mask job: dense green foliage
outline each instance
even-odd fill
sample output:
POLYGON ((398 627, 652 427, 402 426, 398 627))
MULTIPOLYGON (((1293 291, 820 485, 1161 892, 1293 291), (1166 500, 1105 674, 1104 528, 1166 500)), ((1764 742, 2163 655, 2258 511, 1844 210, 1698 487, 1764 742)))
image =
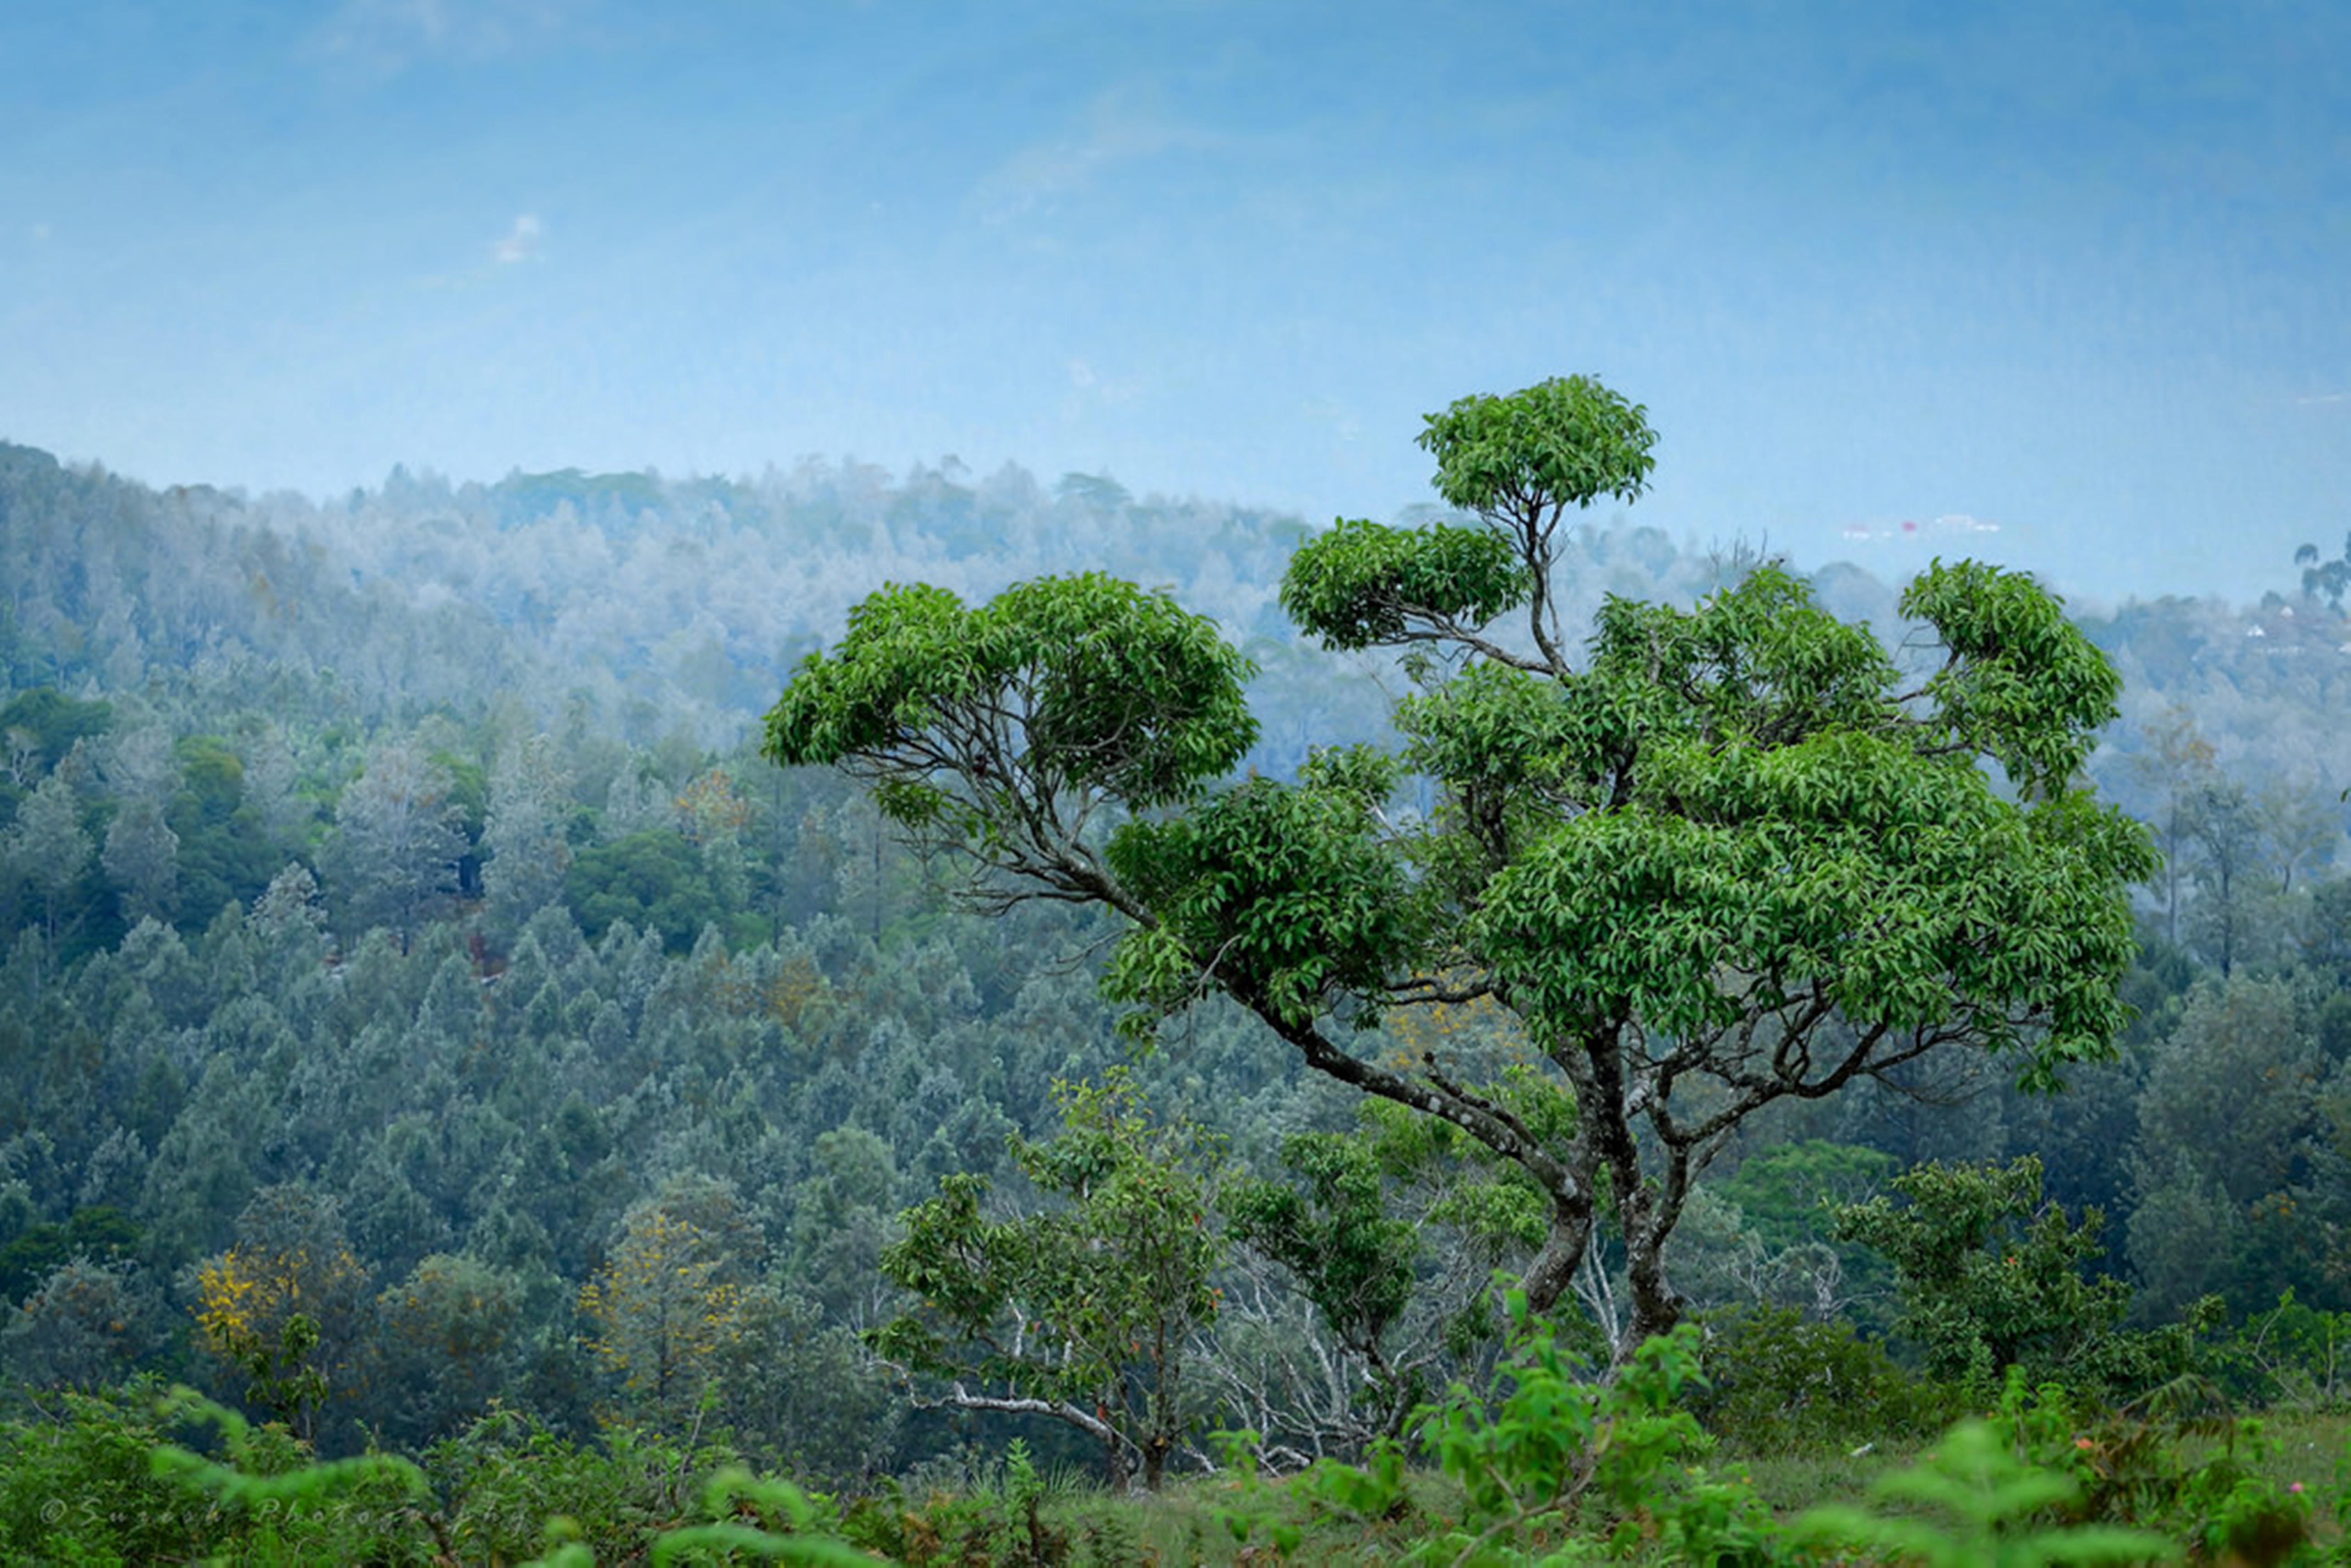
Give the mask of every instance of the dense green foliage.
POLYGON ((1869 1246, 1892 1262, 1903 1312, 1897 1326, 1921 1351, 1925 1365, 1935 1376, 1982 1393, 1995 1387, 2009 1369, 2119 1397, 2130 1397, 2189 1372, 2195 1363, 2190 1333, 2211 1315, 2200 1311, 2190 1322, 2153 1333, 2123 1331, 2131 1288, 2114 1277, 2085 1278, 2083 1270, 2099 1258, 2102 1216, 2093 1209, 2078 1224, 2043 1198, 2041 1162, 2027 1155, 2002 1168, 1924 1165, 1894 1177, 1890 1186, 1906 1201, 1898 1207, 1885 1195, 1835 1210, 1837 1236, 1869 1246))
POLYGON ((1395 1443, 1358 1466, 1326 1459, 1277 1488, 1249 1463, 1253 1433, 1224 1434, 1228 1469, 1148 1505, 1084 1490, 1039 1469, 1022 1442, 948 1488, 929 1480, 843 1500, 750 1470, 723 1444, 681 1445, 622 1427, 581 1448, 506 1413, 486 1418, 413 1460, 373 1453, 321 1465, 278 1427, 259 1427, 189 1391, 141 1384, 109 1400, 72 1395, 32 1422, 0 1422, 0 1550, 30 1560, 437 1563, 719 1561, 1080 1563, 1350 1560, 1504 1565, 1585 1561, 1826 1565, 1860 1560, 1939 1563, 2233 1562, 2250 1565, 2338 1560, 2346 1496, 2300 1479, 2262 1422, 2175 1406, 2117 1409, 2012 1374, 1990 1414, 1959 1421, 1915 1458, 1871 1465, 1870 1508, 1845 1500, 1808 1509, 1737 1464, 1709 1465, 1716 1441, 1690 1416, 1687 1395, 1705 1386, 1689 1327, 1649 1343, 1612 1379, 1595 1380, 1515 1299, 1513 1346, 1489 1388, 1462 1385, 1415 1414, 1432 1466, 1410 1469, 1395 1443))
POLYGON ((974 613, 944 591, 924 587, 890 589, 862 602, 832 656, 809 655, 768 721, 768 751, 779 764, 831 764, 903 751, 930 756, 931 770, 973 782, 974 797, 961 801, 900 770, 876 776, 892 786, 877 797, 893 818, 917 828, 958 807, 973 815, 951 830, 961 835, 1019 831, 1018 805, 1029 794, 1050 800, 1074 792, 1099 791, 1139 810, 1168 802, 1227 771, 1248 751, 1256 729, 1242 703, 1239 685, 1253 669, 1218 639, 1213 622, 1185 612, 1166 597, 1093 574, 1018 584, 974 613))

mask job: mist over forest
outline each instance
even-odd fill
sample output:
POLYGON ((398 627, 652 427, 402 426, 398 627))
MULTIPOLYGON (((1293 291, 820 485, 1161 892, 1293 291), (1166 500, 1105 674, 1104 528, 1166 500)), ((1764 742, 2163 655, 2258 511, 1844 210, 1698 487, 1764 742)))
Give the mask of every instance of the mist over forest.
MULTIPOLYGON (((954 866, 913 853, 840 775, 766 762, 758 723, 801 658, 841 639, 850 609, 883 583, 936 583, 976 605, 1010 584, 1083 570, 1168 590, 1256 663, 1249 773, 1294 779, 1316 746, 1395 742, 1388 714, 1407 676, 1385 656, 1326 653, 1292 628, 1279 600, 1283 570, 1323 519, 1129 492, 1108 476, 811 463, 742 479, 519 472, 489 486, 402 471, 336 500, 148 485, 0 445, 0 1367, 16 1398, 152 1373, 238 1400, 250 1382, 209 1326, 298 1298, 317 1322, 320 1450, 419 1447, 464 1430, 496 1400, 580 1439, 613 1422, 723 1424, 744 1452, 831 1485, 906 1471, 1012 1431, 975 1412, 918 1408, 862 1335, 906 1306, 880 1259, 945 1177, 975 1172, 1012 1208, 1043 1200, 1007 1139, 1054 1134, 1057 1082, 1096 1082, 1123 1064, 1161 1122, 1195 1124, 1251 1179, 1286 1183, 1285 1140, 1357 1129, 1360 1107, 1235 1006, 1204 1002, 1137 1055, 1095 984, 1109 925, 1076 905, 1029 903, 984 918, 953 904, 954 866), (664 1327, 685 1301, 703 1328, 664 1327)), ((2157 1324, 2210 1293, 2238 1321, 2279 1301, 2351 1309, 2351 867, 2343 858, 2351 771, 2351 566, 2322 538, 2254 604, 2202 598, 2192 581, 2079 622, 2123 676, 2121 709, 2088 763, 2097 790, 2152 827, 2164 865, 2136 894, 2141 938, 2118 1060, 2070 1071, 2064 1094, 2025 1095, 1999 1063, 1928 1057, 1901 1081, 1771 1107, 1715 1158, 1672 1256, 1692 1309, 1768 1308, 1893 1333, 1887 1265, 1827 1231, 1820 1200, 1861 1201, 1922 1161, 2040 1159, 2048 1198, 2105 1213, 2103 1269, 2133 1286, 2134 1322, 2157 1324)), ((1296 1381, 1320 1322, 1278 1260, 1235 1249, 1203 1395, 1301 1453, 1360 1451, 1362 1421, 1296 1381)), ((1584 629, 1610 597, 1693 606, 1757 564, 1751 546, 1679 539, 1622 517, 1583 527, 1562 549, 1562 622, 1584 629)), ((1454 1284, 1526 1249, 1446 1217, 1475 1163, 1456 1159, 1392 1195, 1424 1235, 1414 1354, 1436 1374, 1491 1358, 1491 1338, 1446 1336, 1454 1284)), ((1905 648, 1900 589, 1845 562, 1793 560, 1824 607, 1905 648)), ((1495 1071, 1517 1058, 1510 1030, 1471 1010, 1443 1048, 1495 1071)), ((1415 1015, 1396 1015, 1365 1051, 1424 1050, 1415 1015)), ((1604 1261, 1576 1300, 1604 1334, 1613 1301, 1604 1261)))

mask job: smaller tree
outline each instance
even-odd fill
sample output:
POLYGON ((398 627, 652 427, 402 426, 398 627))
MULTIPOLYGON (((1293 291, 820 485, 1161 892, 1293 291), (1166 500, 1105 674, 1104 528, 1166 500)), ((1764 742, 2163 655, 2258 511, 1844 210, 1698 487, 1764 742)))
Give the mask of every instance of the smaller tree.
MULTIPOLYGON (((1317 1354, 1317 1364, 1360 1362, 1364 1376, 1360 1392, 1343 1379, 1339 1446, 1355 1451, 1371 1435, 1396 1436, 1405 1416, 1426 1391, 1419 1378, 1391 1362, 1387 1341, 1413 1301, 1421 1242, 1412 1224, 1388 1211, 1380 1162, 1366 1140, 1331 1134, 1301 1134, 1284 1141, 1282 1158, 1297 1186, 1251 1178, 1235 1184, 1224 1204, 1235 1235, 1248 1249, 1280 1266, 1293 1279, 1336 1343, 1339 1354, 1317 1354)), ((1266 1409, 1251 1413, 1253 1425, 1269 1426, 1273 1390, 1252 1403, 1266 1409)), ((1291 1375, 1266 1381, 1296 1382, 1291 1375)))
POLYGON ((787 1272, 794 1292, 815 1303, 831 1319, 863 1325, 880 1319, 889 1291, 879 1276, 878 1260, 891 1233, 891 1194, 898 1180, 889 1145, 875 1133, 846 1124, 819 1135, 813 1146, 813 1170, 793 1188, 793 1216, 788 1241, 787 1272))
POLYGON ((338 1206, 293 1183, 260 1190, 238 1218, 235 1245, 195 1267, 193 1310, 206 1347, 220 1362, 247 1380, 244 1397, 282 1419, 298 1439, 316 1441, 316 1415, 331 1392, 355 1393, 359 1349, 368 1336, 364 1315, 372 1301, 367 1270, 348 1245, 338 1206))
POLYGON ((658 1424, 678 1424, 730 1365, 741 1342, 747 1280, 755 1270, 762 1244, 731 1185, 682 1176, 626 1211, 607 1260, 579 1293, 580 1309, 597 1327, 590 1347, 607 1368, 618 1375, 632 1409, 658 1424))
POLYGON ((2043 1196, 2041 1162, 2027 1155, 2004 1166, 1928 1164, 1894 1177, 1891 1184, 1907 1202, 1898 1207, 1884 1196, 1836 1209, 1836 1235, 1883 1252, 1896 1270, 1903 1333, 1919 1346, 1930 1373, 1986 1395, 1997 1389, 2006 1368, 2021 1365, 2034 1381, 2051 1377, 2100 1392, 2133 1392, 2188 1369, 2190 1323, 2147 1335, 2120 1332, 2131 1296, 2129 1285, 2109 1276, 2085 1278, 2082 1267, 2103 1255, 2100 1212, 2086 1208, 2078 1225, 2043 1196))
POLYGON ((880 1264, 889 1280, 919 1298, 919 1306, 871 1333, 869 1343, 897 1366, 950 1379, 943 1403, 959 1408, 1046 1416, 1073 1425, 1101 1443, 1113 1488, 1127 1485, 1139 1463, 1144 1486, 1155 1490, 1193 1414, 1185 1380, 1190 1340, 1214 1316, 1217 1297, 1209 1281, 1223 1248, 1207 1218, 1220 1151, 1196 1125, 1155 1124, 1128 1073, 1113 1070, 1099 1085, 1055 1084, 1064 1130, 1050 1142, 1010 1139, 1013 1160, 1053 1207, 1007 1220, 986 1217, 987 1178, 966 1173, 942 1177, 938 1195, 901 1216, 906 1235, 883 1251, 880 1264))
MULTIPOLYGON (((1278 1267, 1313 1310, 1307 1333, 1270 1334, 1282 1312, 1266 1290, 1248 1289, 1225 1318, 1213 1372, 1276 1458, 1362 1453, 1379 1439, 1399 1437, 1415 1407, 1498 1347, 1505 1324, 1491 1285, 1495 1270, 1521 1267, 1544 1238, 1543 1196, 1516 1169, 1447 1124, 1368 1099, 1358 1109, 1358 1128, 1350 1134, 1306 1133, 1285 1139, 1280 1153, 1290 1181, 1243 1178, 1229 1184, 1218 1202, 1246 1263, 1254 1257, 1278 1267)), ((1480 1091, 1553 1134, 1572 1109, 1517 1069, 1480 1091)))
POLYGON ((831 1489, 851 1487, 891 1467, 905 1412, 891 1379, 845 1324, 828 1321, 819 1304, 788 1289, 781 1275, 771 1275, 768 1281, 746 1291, 741 1314, 743 1353, 726 1377, 719 1412, 732 1428, 737 1444, 806 1483, 831 1489))
POLYGON ((2343 554, 2333 559, 2321 560, 2318 546, 2304 542, 2295 552, 2294 562, 2302 568, 2301 585, 2305 597, 2324 597, 2332 608, 2340 612, 2346 589, 2351 589, 2351 535, 2346 535, 2343 554))
POLYGON ((117 889, 120 912, 127 925, 145 916, 169 922, 176 907, 178 835, 171 829, 156 801, 141 799, 125 803, 109 826, 99 861, 104 873, 117 889))
POLYGON ((0 837, 0 856, 10 876, 22 879, 33 895, 32 906, 53 949, 64 927, 71 893, 93 856, 93 841, 82 827, 80 806, 71 784, 62 771, 49 773, 18 805, 15 819, 0 837))
POLYGON ((429 915, 459 890, 459 863, 468 852, 463 824, 465 813, 449 768, 411 740, 381 747, 369 758, 366 771, 345 789, 336 808, 336 831, 322 852, 323 866, 355 925, 351 936, 371 926, 391 930, 403 951, 429 915))
POLYGON ((402 1444, 416 1447, 452 1434, 480 1416, 516 1371, 520 1359, 517 1332, 523 1307, 524 1283, 517 1275, 472 1256, 438 1253, 423 1258, 402 1281, 383 1291, 378 1303, 392 1422, 402 1444))
POLYGON ((483 871, 483 883, 492 913, 509 937, 532 914, 563 897, 572 849, 567 839, 566 799, 571 781, 548 737, 538 734, 508 748, 489 780, 483 843, 490 857, 483 871))
POLYGON ((53 1270, 0 1331, 0 1361, 23 1386, 94 1391, 126 1379, 141 1358, 158 1347, 163 1339, 162 1301, 140 1265, 127 1259, 98 1261, 80 1254, 53 1270))
POLYGON ((2154 844, 2159 854, 2159 869, 2151 883, 2162 895, 2166 941, 2179 945, 2182 886, 2188 874, 2199 796, 2219 780, 2215 747, 2199 732, 2192 712, 2184 704, 2172 706, 2160 718, 2143 725, 2144 747, 2130 761, 2130 771, 2137 784, 2155 797, 2147 809, 2154 844))
POLYGON ((2325 1102, 2333 1069, 2315 1037, 2310 999, 2285 980, 2255 978, 2242 973, 2207 981, 2191 991, 2172 1036, 2152 1051, 2137 1108, 2138 1129, 2129 1161, 2138 1201, 2126 1224, 2126 1249, 2144 1294, 2141 1311, 2174 1312, 2208 1291, 2222 1295, 2240 1312, 2259 1312, 2288 1289, 2325 1295, 2328 1255, 2338 1250, 2341 1210, 2325 1174, 2325 1102), (2283 1235, 2262 1221, 2270 1215, 2288 1222, 2283 1235))

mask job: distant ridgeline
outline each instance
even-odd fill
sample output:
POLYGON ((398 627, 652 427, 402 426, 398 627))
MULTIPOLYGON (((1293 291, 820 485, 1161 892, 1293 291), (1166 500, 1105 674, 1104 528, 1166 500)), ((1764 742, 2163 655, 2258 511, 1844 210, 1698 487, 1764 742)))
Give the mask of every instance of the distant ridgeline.
MULTIPOLYGON (((1049 489, 1017 466, 976 478, 953 460, 895 478, 876 466, 813 461, 745 480, 560 471, 464 485, 396 467, 382 486, 323 504, 284 492, 253 497, 202 486, 157 490, 27 447, 0 444, 0 548, 11 567, 0 614, 0 692, 50 686, 85 695, 205 687, 230 704, 373 727, 517 698, 539 724, 586 725, 642 747, 681 733, 707 747, 737 744, 799 656, 839 633, 845 610, 876 580, 929 580, 974 599, 1023 578, 1091 569, 1163 587, 1216 617, 1265 669, 1253 695, 1263 720, 1262 769, 1292 769, 1305 715, 1325 738, 1385 734, 1385 706, 1364 663, 1311 654, 1295 642, 1275 600, 1280 572, 1307 528, 1298 517, 1221 503, 1133 497, 1109 478, 1071 473, 1049 489)), ((2126 673, 2126 720, 2097 764, 2101 785, 2128 804, 2144 803, 2119 762, 2140 748, 2135 731, 2184 703, 2224 763, 2335 791, 2351 782, 2351 732, 2327 719, 2351 687, 2351 625, 2339 612, 2343 570, 2279 562, 2281 591, 2251 610, 2189 597, 2132 602, 2085 624, 2126 673)), ((1611 593, 1687 601, 1719 580, 1725 563, 1645 528, 1586 529, 1571 625, 1611 593)), ((1827 608, 1895 633, 1892 586, 1843 562, 1814 573, 1827 608)))
MULTIPOLYGON (((1251 692, 1262 733, 1249 767, 1288 777, 1316 740, 1387 739, 1388 699, 1403 673, 1372 658, 1326 655, 1294 638, 1276 602, 1280 575, 1307 528, 1295 517, 1219 503, 1134 497, 1108 477, 1071 474, 1049 488, 1015 466, 978 479, 952 460, 895 478, 870 465, 813 462, 742 480, 563 471, 463 486, 396 468, 381 487, 329 501, 185 486, 161 491, 25 446, 0 444, 0 557, 11 564, 0 611, 0 818, 16 845, 4 914, 37 923, 69 953, 104 943, 146 912, 195 929, 231 897, 248 904, 289 861, 313 868, 340 915, 408 923, 513 883, 533 837, 563 844, 561 876, 622 878, 582 895, 590 925, 630 915, 689 944, 710 902, 675 890, 738 800, 784 789, 747 750, 753 728, 797 658, 839 635, 847 608, 878 580, 935 582, 977 601, 1021 578, 1096 570, 1160 587, 1215 615, 1261 667, 1251 692), (371 831, 448 867, 427 888, 360 875, 371 831), (421 826, 391 804, 414 796, 437 802, 421 826)), ((2341 825, 2324 810, 2351 781, 2351 625, 2339 606, 2351 567, 2312 549, 2280 569, 2281 590, 2250 609, 2182 597, 2131 603, 2084 623, 2125 674, 2124 716, 2091 764, 2109 796, 2183 834, 2183 801, 2231 780, 2291 879, 2331 860, 2341 825)), ((1611 594, 1691 601, 1740 566, 1622 524, 1581 534, 1563 620, 1574 626, 1611 594)), ((1892 585, 1841 563, 1814 573, 1825 606, 1900 642, 1892 585)), ((737 887, 727 919, 749 923, 758 902, 737 887)))

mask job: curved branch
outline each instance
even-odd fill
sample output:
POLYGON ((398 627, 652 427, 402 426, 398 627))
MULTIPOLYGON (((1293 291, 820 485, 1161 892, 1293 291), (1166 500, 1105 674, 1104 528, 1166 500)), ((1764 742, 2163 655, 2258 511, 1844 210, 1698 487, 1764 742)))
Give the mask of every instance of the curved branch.
POLYGON ((1238 998, 1300 1052, 1308 1066, 1349 1085, 1447 1122, 1506 1160, 1518 1165, 1534 1177, 1554 1202, 1588 1205, 1591 1193, 1570 1166, 1541 1146, 1514 1116, 1507 1117, 1482 1099, 1430 1079, 1407 1076, 1345 1053, 1311 1025, 1289 1024, 1259 998, 1238 998))

